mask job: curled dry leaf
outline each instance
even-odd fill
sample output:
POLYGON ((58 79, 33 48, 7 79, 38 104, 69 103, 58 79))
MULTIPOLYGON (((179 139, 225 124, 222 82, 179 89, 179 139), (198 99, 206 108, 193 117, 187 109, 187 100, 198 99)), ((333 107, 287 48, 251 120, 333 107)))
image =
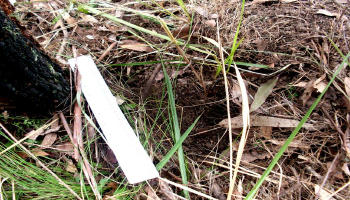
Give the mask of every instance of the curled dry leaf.
POLYGON ((229 92, 234 103, 239 104, 242 102, 242 95, 240 87, 238 83, 234 82, 233 83, 231 89, 230 88, 229 92))
POLYGON ((26 136, 26 137, 30 135, 32 135, 27 139, 36 140, 37 137, 41 135, 44 131, 44 129, 40 129, 42 130, 34 130, 31 131, 24 135, 26 136), (37 131, 37 133, 34 134, 34 132, 36 132, 37 131))
POLYGON ((124 40, 123 42, 122 40, 120 47, 126 49, 142 52, 151 52, 154 50, 146 44, 131 40, 124 40))
POLYGON ((45 128, 42 128, 42 127, 36 130, 33 130, 26 134, 25 135, 26 137, 30 135, 32 135, 29 138, 29 139, 34 140, 36 140, 38 136, 43 135, 49 134, 50 133, 57 132, 60 128, 60 126, 59 126, 52 128, 52 127, 49 129, 45 130, 45 128), (34 134, 32 133, 37 132, 34 134))
POLYGON ((327 85, 324 81, 325 77, 326 79, 326 74, 323 75, 315 81, 314 80, 313 87, 320 93, 322 93, 326 86, 327 85))
POLYGON ((327 84, 324 80, 326 77, 326 73, 316 80, 311 80, 308 82, 304 82, 302 81, 297 84, 296 84, 292 86, 301 87, 305 88, 305 89, 302 96, 301 97, 302 103, 303 101, 303 106, 305 106, 307 102, 310 98, 312 94, 312 93, 315 89, 320 93, 322 93, 325 88, 327 84))
MULTIPOLYGON (((250 117, 250 126, 254 127, 268 126, 272 127, 287 128, 293 128, 297 126, 299 122, 298 120, 288 119, 275 117, 254 115, 250 117)), ((231 118, 231 124, 232 128, 241 128, 243 127, 242 116, 236 116, 238 117, 231 118)), ((308 123, 304 123, 303 128, 305 128, 310 130, 314 130, 317 128, 312 124, 308 123)), ((223 119, 218 125, 225 128, 228 128, 228 119, 223 119)))
POLYGON ((304 107, 311 96, 313 91, 314 91, 314 80, 312 80, 310 81, 306 84, 305 89, 302 96, 301 97, 303 104, 304 107))

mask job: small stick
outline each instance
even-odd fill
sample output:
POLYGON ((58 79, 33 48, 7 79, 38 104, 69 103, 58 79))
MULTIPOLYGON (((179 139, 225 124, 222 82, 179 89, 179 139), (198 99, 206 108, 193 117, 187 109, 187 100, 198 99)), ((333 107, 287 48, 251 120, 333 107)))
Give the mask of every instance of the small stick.
POLYGON ((64 128, 66 131, 71 141, 73 142, 73 138, 72 133, 70 127, 69 127, 65 117, 61 111, 59 114, 59 116, 61 121, 64 127, 64 128))
POLYGON ((102 61, 105 57, 106 56, 109 54, 112 49, 116 46, 117 42, 115 42, 111 44, 100 57, 99 57, 97 61, 100 62, 101 62, 101 59, 102 61))

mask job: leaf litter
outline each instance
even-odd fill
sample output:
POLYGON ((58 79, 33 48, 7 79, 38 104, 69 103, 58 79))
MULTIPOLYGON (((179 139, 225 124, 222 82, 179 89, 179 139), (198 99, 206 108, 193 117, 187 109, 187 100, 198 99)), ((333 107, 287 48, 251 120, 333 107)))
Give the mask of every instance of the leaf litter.
MULTIPOLYGON (((164 41, 140 32, 130 33, 128 27, 116 24, 102 17, 67 9, 70 6, 50 1, 30 5, 18 4, 19 15, 32 34, 39 39, 45 38, 46 51, 54 57, 61 45, 63 31, 58 29, 65 27, 69 35, 69 43, 62 53, 69 57, 73 55, 71 46, 74 46, 79 54, 91 53, 98 61, 104 76, 115 93, 122 93, 124 106, 136 106, 136 113, 142 116, 146 126, 153 127, 154 119, 158 119, 155 110, 159 109, 154 102, 159 102, 161 96, 163 76, 162 70, 151 76, 156 66, 152 64, 111 67, 113 64, 144 63, 162 60, 173 60, 164 63, 171 74, 178 74, 173 77, 178 111, 182 113, 182 128, 199 115, 203 115, 197 126, 184 143, 185 152, 189 159, 197 163, 201 169, 214 168, 217 191, 226 194, 228 182, 227 170, 214 166, 201 165, 208 160, 207 155, 218 157, 228 148, 225 117, 226 113, 223 103, 223 83, 221 77, 213 78, 216 70, 212 62, 213 57, 181 47, 193 66, 200 73, 200 77, 206 84, 208 93, 204 94, 202 86, 192 72, 180 64, 174 65, 174 60, 179 63, 178 51, 164 41), (54 21, 54 12, 49 12, 51 3, 56 10, 63 9, 63 27, 56 27, 41 20, 54 21), (147 85, 147 101, 140 101, 140 90, 147 85), (153 47, 160 48, 162 58, 158 57, 159 53, 153 47), (29 13, 30 9, 36 9, 35 15, 29 13), (156 81, 149 81, 150 77, 155 77, 156 81), (106 50, 114 43, 110 50, 106 50)), ((287 137, 290 129, 295 127, 308 105, 327 84, 326 74, 333 71, 342 58, 328 40, 332 38, 344 54, 348 52, 349 31, 348 22, 349 12, 344 1, 304 1, 284 0, 276 1, 264 0, 247 2, 240 34, 244 38, 235 55, 235 61, 262 64, 273 67, 266 69, 238 66, 244 80, 250 100, 253 99, 250 109, 259 115, 251 115, 251 132, 247 140, 242 159, 249 162, 242 162, 239 167, 248 167, 252 172, 262 174, 261 167, 266 167, 271 157, 266 148, 275 153, 287 137), (289 65, 290 66, 278 72, 278 79, 265 75, 289 65)), ((349 134, 345 108, 343 102, 326 96, 321 104, 347 135, 345 142, 341 141, 331 126, 325 123, 324 111, 320 108, 311 116, 312 120, 304 125, 300 138, 291 143, 292 150, 285 154, 280 164, 287 181, 283 180, 281 189, 289 193, 280 196, 280 199, 314 198, 316 193, 312 188, 316 185, 328 195, 343 185, 347 181, 338 178, 327 183, 326 188, 320 187, 319 178, 312 176, 313 172, 321 177, 327 173, 326 165, 339 150, 349 153, 349 134), (296 176, 301 181, 300 188, 296 190, 289 190, 295 183, 296 176), (296 173, 292 172, 289 166, 294 166, 296 173), (312 173, 305 168, 313 169, 312 173)), ((97 0, 95 6, 107 13, 142 27, 164 34, 164 30, 153 20, 130 12, 117 9, 120 5, 162 18, 166 21, 173 34, 178 30, 178 38, 185 40, 190 44, 202 45, 211 50, 216 48, 214 26, 219 25, 223 46, 231 46, 238 21, 237 16, 241 1, 195 1, 187 4, 188 10, 193 10, 193 24, 186 24, 186 17, 175 3, 155 1, 129 4, 125 1, 109 2, 110 7, 106 7, 97 0), (150 8, 159 8, 154 2, 165 8, 149 12, 150 8), (176 15, 178 19, 172 19, 172 15, 176 15)), ((59 158, 60 154, 72 159, 74 147, 66 133, 59 128, 51 127, 42 131, 34 140, 40 143, 46 141, 50 148, 50 158, 59 158), (50 138, 50 133, 58 135, 50 138)), ((164 123, 158 121, 152 130, 152 142, 148 143, 154 158, 161 157, 170 145, 167 139, 162 138, 165 132, 164 123), (162 151, 155 147, 161 143, 162 151)), ((241 94, 238 84, 231 84, 231 98, 235 104, 231 104, 232 121, 235 135, 239 137, 239 128, 242 128, 241 107, 241 94)), ((245 190, 235 189, 234 194, 245 196, 256 178, 238 173, 239 184, 243 184, 245 190)), ((105 163, 112 159, 101 159, 101 151, 108 152, 100 140, 90 146, 93 150, 92 159, 105 163)), ((256 198, 271 199, 276 193, 278 186, 273 183, 265 185, 256 198)), ((169 185, 160 189, 151 185, 154 192, 162 198, 166 192, 171 194, 167 198, 177 198, 174 194, 181 195, 181 191, 169 185)), ((209 194, 209 180, 199 178, 199 181, 188 185, 209 194)), ((179 180, 178 167, 173 161, 161 172, 173 174, 169 179, 179 180)), ((349 72, 346 68, 337 84, 345 88, 345 92, 349 97, 349 72), (343 80, 345 85, 339 83, 343 80)), ((346 200, 349 194, 346 189, 340 191, 335 198, 346 200)), ((112 173, 117 164, 107 165, 114 179, 121 180, 112 173)), ((232 67, 229 71, 229 78, 235 80, 234 71, 232 67)), ((74 168, 76 163, 65 160, 66 165, 74 168)), ((340 99, 344 95, 336 91, 335 95, 340 99)), ((344 178, 349 168, 343 167, 344 178)), ((279 175, 275 174, 270 177, 278 179, 279 175)), ((72 123, 67 113, 68 123, 72 123)), ((347 161, 342 166, 349 166, 347 161)), ((234 150, 238 148, 234 143, 234 150)), ((200 199, 194 195, 193 199, 200 199)), ((73 174, 74 169, 69 169, 73 174)))

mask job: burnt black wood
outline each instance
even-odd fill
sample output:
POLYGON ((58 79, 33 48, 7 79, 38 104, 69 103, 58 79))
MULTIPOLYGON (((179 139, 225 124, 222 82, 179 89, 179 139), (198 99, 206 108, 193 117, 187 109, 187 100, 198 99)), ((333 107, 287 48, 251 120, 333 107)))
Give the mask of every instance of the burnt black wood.
POLYGON ((57 105, 64 105, 69 96, 69 85, 62 74, 61 67, 54 62, 44 53, 36 47, 32 41, 25 37, 17 26, 3 11, 0 6, 0 96, 8 98, 14 101, 18 109, 22 109, 43 112, 56 108, 57 105))

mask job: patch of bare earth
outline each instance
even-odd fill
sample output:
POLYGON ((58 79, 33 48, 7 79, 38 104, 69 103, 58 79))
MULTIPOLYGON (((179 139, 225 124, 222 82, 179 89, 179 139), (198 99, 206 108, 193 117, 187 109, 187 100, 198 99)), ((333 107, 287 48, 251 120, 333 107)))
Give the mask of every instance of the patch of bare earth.
MULTIPOLYGON (((341 63, 343 59, 338 50, 345 55, 350 51, 350 2, 345 0, 311 1, 267 1, 253 0, 246 3, 239 39, 244 38, 235 56, 235 61, 268 65, 267 69, 239 66, 247 87, 251 103, 259 87, 269 80, 278 78, 277 83, 261 107, 251 113, 252 116, 271 117, 271 121, 263 122, 257 117, 250 130, 242 160, 238 178, 242 184, 242 189, 234 192, 236 200, 247 194, 268 165, 275 154, 283 144, 295 126, 294 120, 300 120, 328 82, 333 73, 341 63), (292 124, 288 127, 281 126, 281 121, 292 124)), ((140 112, 135 114, 140 120, 146 122, 146 129, 150 128, 160 109, 166 116, 167 96, 162 100, 162 95, 165 90, 163 74, 159 64, 149 64, 161 60, 181 60, 175 46, 161 39, 136 31, 140 37, 128 32, 129 28, 113 22, 102 17, 86 14, 70 7, 69 2, 59 1, 38 2, 33 0, 29 4, 22 1, 16 7, 17 17, 46 51, 63 62, 69 57, 73 57, 73 49, 77 50, 78 54, 91 54, 99 65, 107 81, 116 94, 122 95, 140 106, 140 112), (130 66, 113 66, 113 64, 137 63, 141 64, 130 66), (152 48, 146 45, 145 41, 154 44, 152 48)), ((349 69, 345 67, 308 120, 310 127, 302 129, 258 193, 257 199, 325 199, 327 195, 333 194, 333 199, 350 199, 350 188, 341 188, 350 181, 349 141, 350 129, 349 120, 350 104, 349 69)), ((179 115, 181 120, 182 133, 192 124, 195 118, 201 115, 199 122, 184 143, 184 150, 188 158, 188 168, 190 175, 190 187, 219 199, 225 199, 229 188, 228 160, 229 139, 227 128, 218 124, 227 117, 224 86, 222 75, 215 77, 217 65, 209 62, 215 58, 185 48, 185 54, 200 77, 198 78, 187 64, 178 65, 170 61, 165 62, 169 74, 176 78, 174 84, 179 115)), ((194 0, 187 2, 188 10, 194 13, 192 28, 187 27, 186 17, 175 2, 159 1, 159 5, 171 11, 177 18, 173 18, 152 2, 132 3, 126 1, 108 2, 109 7, 97 5, 108 13, 137 25, 166 35, 161 26, 152 20, 121 9, 120 5, 164 18, 175 36, 186 38, 190 44, 199 44, 207 46, 219 57, 217 48, 202 36, 217 40, 216 23, 218 23, 224 48, 229 52, 239 20, 241 1, 202 1, 194 0)), ((155 161, 159 161, 171 146, 164 117, 156 122, 151 144, 155 161), (164 148, 158 149, 159 143, 164 148)), ((229 71, 231 102, 231 116, 235 117, 241 114, 242 102, 233 67, 229 71)), ((161 172, 162 176, 177 182, 182 182, 176 157, 161 172)), ((237 120, 233 131, 235 140, 234 146, 238 147, 241 121, 237 120)), ((166 191, 155 186, 156 194, 167 199, 166 191)), ((175 193, 180 194, 182 190, 173 188, 175 193)), ((152 190, 145 189, 150 196, 152 190)), ((202 199, 195 195, 191 196, 195 199, 202 199)))

